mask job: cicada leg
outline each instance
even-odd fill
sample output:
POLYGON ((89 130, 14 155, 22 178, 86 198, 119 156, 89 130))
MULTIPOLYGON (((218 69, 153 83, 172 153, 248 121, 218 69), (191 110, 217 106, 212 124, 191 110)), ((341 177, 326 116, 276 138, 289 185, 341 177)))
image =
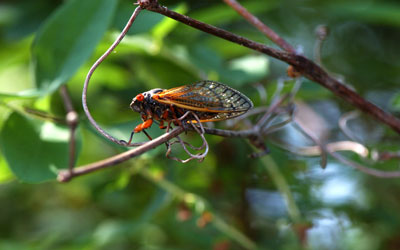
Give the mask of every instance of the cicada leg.
POLYGON ((181 123, 181 119, 180 121, 177 116, 174 108, 173 105, 170 105, 170 109, 172 114, 172 116, 174 120, 174 124, 178 126, 183 126, 182 121, 181 123))
POLYGON ((127 144, 130 145, 131 142, 134 134, 143 131, 143 133, 150 139, 148 140, 152 140, 151 136, 144 130, 152 126, 153 120, 151 119, 147 119, 149 120, 146 120, 142 123, 136 126, 134 130, 132 132, 130 136, 130 138, 127 144))
POLYGON ((159 124, 160 129, 164 129, 167 128, 164 124, 164 120, 165 122, 168 118, 168 115, 169 111, 167 108, 162 115, 161 117, 160 126, 159 124))
POLYGON ((164 125, 164 121, 162 120, 161 119, 159 126, 160 129, 165 129, 168 127, 164 125))
POLYGON ((143 129, 143 133, 147 136, 149 140, 152 140, 152 137, 144 130, 143 129))

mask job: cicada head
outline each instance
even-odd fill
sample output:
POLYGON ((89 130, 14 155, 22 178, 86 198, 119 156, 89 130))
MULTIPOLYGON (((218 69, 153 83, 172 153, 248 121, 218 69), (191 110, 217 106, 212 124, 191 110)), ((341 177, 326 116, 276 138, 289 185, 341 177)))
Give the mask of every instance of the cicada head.
POLYGON ((149 105, 153 104, 154 100, 152 98, 153 95, 155 94, 163 91, 163 89, 157 88, 158 89, 153 89, 149 91, 139 94, 134 98, 133 99, 130 105, 131 109, 142 114, 146 114, 146 110, 147 110, 149 105))

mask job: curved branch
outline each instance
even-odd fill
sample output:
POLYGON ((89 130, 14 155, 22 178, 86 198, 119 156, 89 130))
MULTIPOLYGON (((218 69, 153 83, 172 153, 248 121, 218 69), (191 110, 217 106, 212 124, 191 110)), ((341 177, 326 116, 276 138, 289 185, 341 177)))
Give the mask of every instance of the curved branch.
POLYGON ((89 71, 85 80, 82 95, 82 101, 83 109, 87 117, 90 122, 96 129, 99 132, 108 139, 113 142, 123 146, 137 146, 141 144, 131 143, 129 145, 125 142, 115 138, 100 127, 94 119, 91 114, 88 108, 87 103, 87 91, 90 79, 95 70, 115 48, 122 40, 132 25, 137 16, 142 9, 139 5, 133 13, 128 22, 121 33, 116 40, 110 47, 93 65, 89 71))

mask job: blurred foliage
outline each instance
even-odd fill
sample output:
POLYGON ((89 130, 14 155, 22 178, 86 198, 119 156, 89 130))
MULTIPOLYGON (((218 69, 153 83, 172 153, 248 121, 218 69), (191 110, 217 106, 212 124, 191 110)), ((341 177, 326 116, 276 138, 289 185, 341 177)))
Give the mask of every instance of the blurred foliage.
MULTIPOLYGON (((259 159, 251 159, 247 156, 254 150, 242 139, 207 136, 211 149, 203 163, 191 162, 184 165, 165 158, 165 147, 161 146, 139 157, 114 167, 75 179, 66 185, 55 182, 55 171, 68 165, 68 127, 28 113, 25 108, 36 109, 58 118, 65 116, 64 106, 57 90, 60 85, 67 84, 75 107, 80 115, 80 124, 78 132, 77 166, 103 159, 126 150, 105 140, 88 124, 81 107, 81 92, 84 79, 91 65, 112 44, 134 9, 131 1, 77 0, 60 1, 48 0, 5 0, 0 3, 0 204, 0 249, 248 249, 252 248, 267 249, 400 249, 400 198, 400 181, 396 179, 384 180, 368 176, 330 159, 326 170, 320 169, 319 158, 300 157, 274 146, 269 139, 302 145, 309 143, 290 126, 266 139, 271 151, 270 155, 259 159)), ((286 64, 199 31, 153 13, 142 11, 125 39, 93 75, 88 94, 89 105, 96 120, 117 138, 127 139, 132 128, 139 123, 140 117, 129 109, 130 100, 138 93, 153 88, 169 88, 205 79, 221 81, 245 93, 258 106, 263 104, 254 83, 260 83, 265 89, 269 101, 277 87, 277 81, 285 75, 286 64)), ((322 49, 322 60, 326 68, 371 101, 398 115, 400 108, 400 3, 395 0, 334 1, 250 0, 241 3, 306 55, 312 58, 315 41, 315 28, 322 24, 329 26, 330 33, 322 49)), ((341 115, 354 109, 317 84, 305 81, 296 98, 300 106, 307 106, 314 118, 309 120, 327 141, 344 140, 344 136, 338 128, 337 123, 341 115)), ((194 1, 160 0, 161 4, 197 19, 272 46, 271 42, 221 1, 194 1)), ((383 125, 361 115, 349 125, 356 138, 371 149, 399 151, 399 137, 383 125)), ((374 167, 389 170, 397 169, 398 161, 392 160, 381 163, 374 163, 374 167)), ((202 143, 195 134, 189 133, 184 138, 195 144, 202 143)), ((154 137, 163 133, 155 126, 148 131, 154 137)), ((185 153, 176 146, 173 154, 185 158, 185 153)), ((134 140, 145 141, 143 134, 136 134, 134 140)), ((358 156, 348 153, 349 159, 360 160, 358 156)), ((215 126, 225 128, 225 122, 218 122, 215 126)))

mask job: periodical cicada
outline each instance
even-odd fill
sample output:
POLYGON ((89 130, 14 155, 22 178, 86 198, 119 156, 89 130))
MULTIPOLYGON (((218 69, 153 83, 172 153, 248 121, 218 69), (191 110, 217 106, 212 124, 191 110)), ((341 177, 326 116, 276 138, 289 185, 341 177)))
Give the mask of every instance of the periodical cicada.
POLYGON ((194 115, 197 116, 200 122, 207 122, 224 120, 239 116, 243 114, 253 107, 252 101, 242 93, 224 84, 218 82, 206 80, 170 89, 165 89, 157 88, 137 95, 131 102, 130 107, 135 111, 140 113, 143 122, 136 127, 133 132, 136 133, 148 128, 151 126, 154 120, 158 121, 160 128, 165 128, 164 122, 177 124, 177 119, 189 112, 182 122, 196 122, 194 115))

